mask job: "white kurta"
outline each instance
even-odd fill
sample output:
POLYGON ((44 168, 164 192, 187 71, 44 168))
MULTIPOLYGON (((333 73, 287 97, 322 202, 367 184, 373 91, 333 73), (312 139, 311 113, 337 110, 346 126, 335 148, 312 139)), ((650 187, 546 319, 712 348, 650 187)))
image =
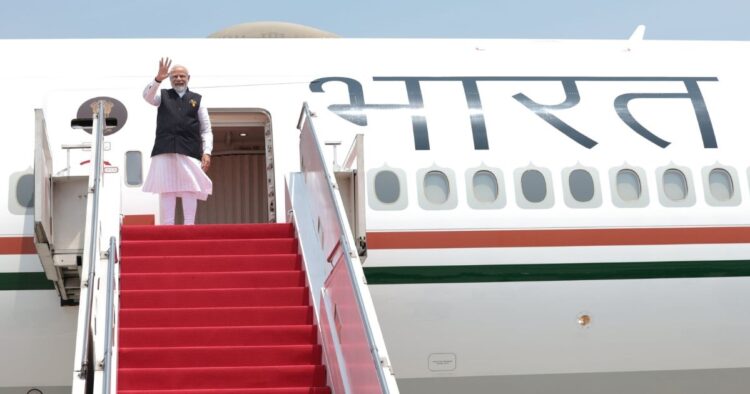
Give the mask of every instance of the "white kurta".
MULTIPOLYGON (((193 157, 175 153, 157 155, 151 158, 151 163, 142 190, 146 192, 159 193, 175 193, 179 196, 192 197, 205 201, 212 192, 212 183, 210 179, 201 168, 201 162, 193 157)), ((203 153, 211 155, 213 145, 213 135, 207 109, 201 104, 198 110, 198 115, 201 126, 200 132, 203 144, 203 153)), ((143 94, 144 100, 157 107, 161 104, 161 98, 158 93, 160 84, 155 81, 151 81, 144 90, 143 94)))

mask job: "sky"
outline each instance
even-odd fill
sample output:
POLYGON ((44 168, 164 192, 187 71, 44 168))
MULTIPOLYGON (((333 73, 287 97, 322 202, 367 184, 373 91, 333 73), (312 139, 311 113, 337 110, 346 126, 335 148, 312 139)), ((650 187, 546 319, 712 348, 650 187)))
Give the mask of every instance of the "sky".
POLYGON ((342 0, 267 0, 263 2, 248 0, 186 0, 170 1, 148 0, 0 0, 0 39, 9 38, 202 38, 232 25, 258 21, 283 21, 311 26, 349 38, 542 38, 625 39, 641 24, 646 25, 646 39, 750 40, 750 0, 440 0, 380 0, 372 1, 342 0))

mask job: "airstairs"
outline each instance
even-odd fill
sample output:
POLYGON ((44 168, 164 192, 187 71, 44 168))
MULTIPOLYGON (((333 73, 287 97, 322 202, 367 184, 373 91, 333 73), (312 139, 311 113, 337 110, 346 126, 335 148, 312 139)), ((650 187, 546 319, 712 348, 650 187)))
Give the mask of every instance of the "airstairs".
POLYGON ((246 225, 150 226, 124 226, 122 230, 120 290, 118 393, 134 393, 179 389, 181 393, 220 392, 231 389, 236 393, 268 389, 280 394, 312 393, 327 394, 331 392, 326 385, 326 369, 321 363, 321 347, 318 343, 317 333, 293 227, 289 224, 252 224, 246 225))
MULTIPOLYGON (((299 121, 301 171, 287 176, 287 223, 243 225, 152 226, 120 226, 119 201, 99 205, 100 198, 119 189, 119 182, 103 182, 104 169, 101 157, 102 133, 105 121, 101 111, 94 120, 92 173, 88 178, 84 238, 77 270, 80 274, 79 317, 72 393, 211 393, 340 394, 399 393, 361 265, 360 255, 366 254, 362 216, 347 215, 337 178, 348 188, 362 181, 356 177, 356 166, 362 166, 362 137, 357 138, 345 161, 345 167, 332 170, 324 158, 312 123, 313 117, 305 105, 299 121)), ((345 192, 350 212, 361 212, 361 207, 345 192)))

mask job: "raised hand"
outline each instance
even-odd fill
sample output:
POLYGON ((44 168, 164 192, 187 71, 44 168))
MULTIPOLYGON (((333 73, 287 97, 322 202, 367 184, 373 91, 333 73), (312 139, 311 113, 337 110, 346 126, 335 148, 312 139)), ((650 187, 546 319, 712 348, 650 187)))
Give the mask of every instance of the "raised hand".
POLYGON ((168 58, 161 58, 159 64, 159 69, 157 75, 155 79, 160 82, 164 80, 169 77, 169 70, 171 66, 172 62, 171 58, 166 57, 168 58))

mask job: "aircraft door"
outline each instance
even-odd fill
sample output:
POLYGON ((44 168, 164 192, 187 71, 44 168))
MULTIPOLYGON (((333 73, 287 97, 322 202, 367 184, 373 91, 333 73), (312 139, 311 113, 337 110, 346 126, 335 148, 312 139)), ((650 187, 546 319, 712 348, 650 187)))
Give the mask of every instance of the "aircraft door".
MULTIPOLYGON (((275 221, 275 197, 273 155, 273 146, 270 115, 262 109, 209 109, 214 137, 214 147, 208 174, 213 183, 213 192, 206 201, 199 201, 196 219, 196 224, 233 223, 262 223, 275 221)), ((177 204, 176 222, 180 223, 182 217, 181 204, 177 204)))
POLYGON ((364 152, 364 136, 358 133, 341 167, 335 166, 334 172, 351 231, 357 244, 358 253, 363 263, 366 256, 367 249, 366 242, 365 209, 365 199, 364 152))
POLYGON ((80 283, 80 266, 84 240, 82 234, 85 224, 87 187, 88 177, 78 175, 70 176, 66 170, 64 175, 54 175, 53 158, 43 110, 36 108, 35 112, 34 201, 34 243, 47 279, 53 282, 61 299, 61 305, 74 305, 78 303, 80 283))
POLYGON ((52 213, 52 177, 53 173, 52 160, 44 116, 42 109, 35 109, 35 129, 34 198, 34 241, 48 279, 55 281, 59 280, 57 273, 53 266, 51 253, 52 245, 51 237, 52 231, 51 223, 52 213))

